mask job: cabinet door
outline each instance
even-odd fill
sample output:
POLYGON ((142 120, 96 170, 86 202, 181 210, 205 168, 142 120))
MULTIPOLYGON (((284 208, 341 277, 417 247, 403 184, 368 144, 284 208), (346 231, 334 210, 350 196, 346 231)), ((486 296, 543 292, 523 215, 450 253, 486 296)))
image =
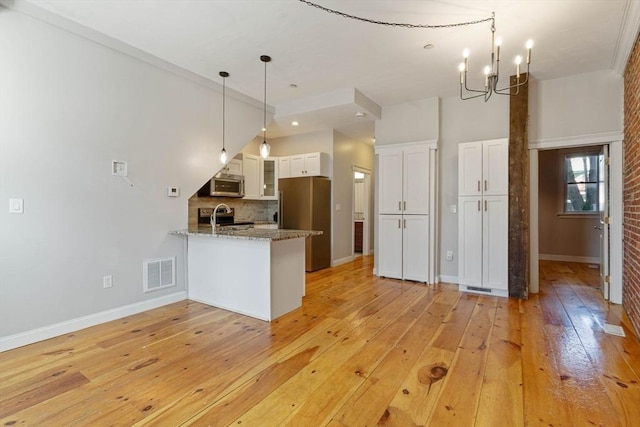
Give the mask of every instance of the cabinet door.
POLYGON ((429 179, 430 173, 429 168, 430 164, 429 159, 429 149, 426 147, 409 147, 404 149, 403 156, 403 194, 402 209, 404 214, 429 214, 429 179))
POLYGON ((458 280, 460 285, 474 286, 478 287, 482 287, 482 267, 483 261, 482 230, 483 226, 482 219, 482 201, 480 197, 462 197, 458 199, 459 210, 458 214, 459 218, 458 239, 458 280))
POLYGON ((402 220, 403 232, 403 267, 402 271, 404 279, 424 282, 428 282, 429 264, 429 215, 404 215, 402 220))
POLYGON ((508 254, 508 196, 485 196, 483 202, 483 243, 482 247, 483 267, 482 266, 483 277, 482 286, 488 288, 508 290, 508 268, 507 264, 508 254))
POLYGON ((225 169, 226 173, 237 175, 243 175, 242 166, 242 161, 237 159, 232 159, 226 164, 225 169))
POLYGON ((320 153, 310 153, 305 155, 305 165, 304 174, 310 176, 319 176, 321 173, 321 164, 320 153))
POLYGON ((245 199, 260 199, 260 157, 258 156, 247 154, 243 154, 243 171, 245 182, 245 199))
POLYGON ((290 161, 290 157, 279 157, 278 160, 278 178, 289 178, 291 175, 290 161))
POLYGON ((482 165, 483 181, 482 186, 484 195, 508 195, 508 139, 498 139, 498 140, 483 141, 482 165))
POLYGON ((403 250, 402 239, 402 215, 379 215, 378 227, 379 229, 379 240, 377 272, 379 276, 402 279, 403 250))
POLYGON ((461 143, 458 147, 458 196, 474 196, 481 195, 482 191, 482 142, 472 142, 468 143, 461 143))
POLYGON ((301 155, 290 156, 290 176, 295 177, 304 176, 305 164, 305 157, 302 153, 301 155))
POLYGON ((278 196, 278 159, 270 157, 265 159, 260 158, 260 197, 264 200, 277 200, 278 196))
POLYGON ((387 152, 378 154, 378 192, 379 196, 378 205, 379 214, 399 214, 402 210, 402 151, 398 150, 397 152, 387 152))

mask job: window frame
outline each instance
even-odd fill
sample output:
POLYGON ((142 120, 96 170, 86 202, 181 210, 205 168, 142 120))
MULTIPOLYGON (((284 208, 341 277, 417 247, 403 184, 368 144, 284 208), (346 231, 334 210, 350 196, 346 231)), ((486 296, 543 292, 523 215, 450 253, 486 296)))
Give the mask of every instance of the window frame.
POLYGON ((566 218, 577 217, 582 218, 599 217, 602 208, 599 197, 600 175, 600 168, 599 157, 601 154, 601 150, 596 151, 587 150, 589 151, 571 151, 567 150, 561 154, 561 160, 562 164, 561 168, 562 174, 561 180, 562 190, 562 197, 560 211, 558 215, 566 218), (595 199, 596 205, 596 210, 582 210, 570 211, 566 210, 567 206, 567 201, 569 197, 569 185, 583 183, 581 182, 569 182, 568 177, 568 161, 572 158, 583 158, 586 157, 594 157, 598 160, 595 163, 595 181, 589 181, 585 180, 584 184, 596 184, 596 195, 595 199))

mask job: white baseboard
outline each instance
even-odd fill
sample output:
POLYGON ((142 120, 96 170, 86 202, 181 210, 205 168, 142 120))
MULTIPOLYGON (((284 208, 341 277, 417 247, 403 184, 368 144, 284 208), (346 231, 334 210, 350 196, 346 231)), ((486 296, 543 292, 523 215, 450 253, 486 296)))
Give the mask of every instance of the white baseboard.
POLYGON ((354 260, 354 256, 352 255, 340 259, 334 260, 331 262, 331 266, 333 267, 337 266, 350 262, 354 260))
POLYGON ((600 259, 597 257, 589 257, 577 256, 563 255, 543 254, 539 254, 539 260, 557 261, 564 262, 590 263, 595 264, 600 264, 600 259))
POLYGON ((0 352, 16 348, 65 334, 73 332, 89 327, 160 307, 187 299, 187 291, 182 291, 176 293, 137 303, 124 306, 78 318, 69 320, 51 325, 16 334, 0 338, 0 352))
POLYGON ((438 283, 443 283, 458 284, 458 280, 457 276, 454 276, 440 275, 440 281, 439 279, 438 283))

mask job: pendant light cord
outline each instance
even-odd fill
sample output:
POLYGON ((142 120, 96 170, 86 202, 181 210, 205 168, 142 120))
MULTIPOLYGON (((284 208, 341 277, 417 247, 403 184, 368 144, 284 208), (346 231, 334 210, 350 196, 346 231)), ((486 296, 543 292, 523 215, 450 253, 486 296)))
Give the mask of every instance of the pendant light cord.
POLYGON ((223 108, 222 117, 223 121, 222 128, 222 134, 223 150, 225 150, 225 125, 226 119, 225 121, 226 101, 226 77, 223 77, 223 108))
POLYGON ((266 107, 267 85, 267 62, 265 59, 264 64, 264 95, 263 102, 264 100, 263 107, 263 139, 266 140, 266 107))

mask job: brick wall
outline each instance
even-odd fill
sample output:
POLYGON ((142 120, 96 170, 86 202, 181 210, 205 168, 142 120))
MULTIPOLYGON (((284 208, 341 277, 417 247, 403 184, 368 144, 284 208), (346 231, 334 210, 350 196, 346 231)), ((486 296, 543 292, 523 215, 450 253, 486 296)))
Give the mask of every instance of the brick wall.
POLYGON ((624 254, 623 281, 624 285, 623 298, 623 304, 635 328, 636 332, 640 334, 640 36, 636 42, 625 71, 624 82, 624 132, 625 136, 624 147, 624 188, 623 192, 624 208, 624 254))

